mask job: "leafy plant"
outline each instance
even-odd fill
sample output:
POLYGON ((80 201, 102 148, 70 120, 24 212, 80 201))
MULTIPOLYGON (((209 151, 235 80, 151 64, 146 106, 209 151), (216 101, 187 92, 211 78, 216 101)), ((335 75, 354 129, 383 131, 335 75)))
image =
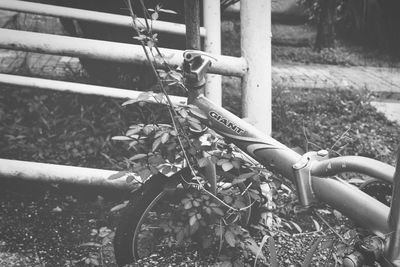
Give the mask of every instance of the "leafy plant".
POLYGON ((103 252, 104 248, 111 242, 113 238, 115 233, 110 229, 106 227, 102 227, 98 229, 92 229, 92 230, 90 235, 93 237, 94 241, 87 242, 80 245, 82 247, 94 248, 96 250, 90 252, 85 256, 77 260, 68 260, 64 265, 64 267, 75 266, 78 264, 83 264, 86 266, 106 266, 103 259, 104 259, 103 252))
MULTIPOLYGON (((184 85, 184 77, 176 70, 171 68, 157 47, 157 34, 152 31, 152 23, 159 18, 159 12, 172 12, 163 10, 159 5, 149 11, 145 9, 143 1, 139 1, 146 17, 144 25, 140 25, 132 7, 132 3, 128 1, 128 5, 133 22, 133 27, 137 34, 135 38, 140 42, 152 68, 158 79, 158 93, 150 92, 143 92, 137 99, 127 101, 123 105, 132 107, 136 109, 159 112, 151 107, 165 105, 170 116, 168 123, 160 123, 151 112, 144 119, 146 123, 132 124, 123 136, 113 136, 113 140, 123 142, 134 154, 125 160, 129 167, 129 172, 125 171, 110 178, 114 179, 125 175, 128 183, 134 182, 144 184, 151 176, 160 172, 166 174, 175 173, 185 165, 189 166, 193 179, 183 181, 188 190, 186 197, 182 199, 180 207, 175 207, 176 216, 170 216, 160 223, 165 232, 175 232, 178 244, 192 239, 194 235, 201 231, 202 247, 206 248, 219 243, 219 251, 225 250, 220 256, 227 261, 235 261, 239 260, 233 251, 240 250, 246 259, 251 254, 256 255, 258 259, 265 260, 262 250, 247 230, 243 228, 242 219, 253 205, 260 206, 264 205, 268 211, 266 217, 272 216, 272 212, 276 207, 273 195, 275 191, 268 186, 262 193, 261 184, 274 184, 274 188, 282 184, 281 182, 275 184, 269 172, 257 163, 251 160, 238 149, 232 145, 225 143, 221 137, 202 124, 201 120, 207 118, 196 106, 188 105, 173 105, 167 93, 167 87, 176 86, 186 89, 184 85), (220 175, 226 182, 213 189, 210 178, 203 174, 202 168, 211 163, 216 164, 221 171, 220 175), (156 61, 161 62, 167 70, 156 70, 156 61), (179 220, 181 217, 188 218, 188 222, 179 220), (246 188, 241 188, 239 184, 247 184, 246 188), (250 196, 246 201, 245 196, 250 196)), ((267 227, 272 227, 275 221, 266 220, 267 227)))

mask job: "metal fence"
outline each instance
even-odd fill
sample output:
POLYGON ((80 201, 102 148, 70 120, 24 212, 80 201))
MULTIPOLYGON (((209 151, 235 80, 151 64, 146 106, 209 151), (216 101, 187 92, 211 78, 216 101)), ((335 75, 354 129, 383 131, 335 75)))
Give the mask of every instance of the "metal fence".
MULTIPOLYGON (((241 57, 221 56, 221 14, 219 8, 219 1, 213 0, 204 0, 204 26, 200 30, 200 35, 205 37, 204 42, 205 50, 218 60, 211 67, 206 90, 206 96, 217 103, 221 103, 221 75, 235 76, 242 78, 242 95, 243 115, 248 121, 267 134, 271 132, 271 0, 242 0, 240 4, 241 36, 241 57)), ((98 59, 124 63, 147 64, 147 60, 141 46, 137 45, 46 34, 6 29, 0 29, 0 48, 50 54, 63 55, 82 58, 98 59)), ((56 17, 74 19, 127 27, 131 27, 132 21, 131 17, 113 14, 13 0, 1 0, 0 9, 56 17)), ((44 167, 38 163, 6 160, 0 159, 0 176, 17 177, 22 177, 26 179, 37 179, 42 176, 51 181, 70 181, 74 179, 80 183, 93 184, 94 180, 87 176, 79 177, 80 171, 74 171, 76 167, 72 167, 48 164, 44 167), (46 169, 41 171, 31 171, 42 167, 46 169)), ((6 74, 0 74, 0 83, 85 94, 91 94, 121 98, 135 98, 140 92, 113 88, 19 76, 6 74)), ((185 25, 160 21, 155 21, 153 25, 154 31, 185 35, 185 25)), ((179 66, 182 62, 183 51, 172 49, 160 48, 171 66, 179 66)), ((96 183, 102 185, 110 185, 104 180, 114 171, 102 170, 96 170, 96 183)), ((180 102, 184 100, 179 97, 172 97, 174 102, 180 102)))

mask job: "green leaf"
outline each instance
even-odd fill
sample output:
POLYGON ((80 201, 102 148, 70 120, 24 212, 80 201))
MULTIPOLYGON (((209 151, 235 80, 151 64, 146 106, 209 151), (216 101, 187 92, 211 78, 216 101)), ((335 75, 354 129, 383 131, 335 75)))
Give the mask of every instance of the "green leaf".
POLYGON ((133 161, 145 158, 147 157, 147 154, 137 154, 128 159, 131 161, 133 161))
POLYGON ((333 210, 333 213, 337 220, 338 219, 339 220, 343 218, 342 212, 341 214, 339 211, 335 210, 333 210))
POLYGON ((237 159, 234 159, 232 162, 233 165, 235 169, 240 169, 241 165, 242 165, 242 161, 237 159))
POLYGON ((189 112, 194 116, 201 119, 207 120, 208 118, 206 114, 200 109, 196 106, 190 105, 190 107, 189 112))
POLYGON ((170 77, 177 81, 181 81, 183 78, 182 74, 174 70, 170 70, 168 73, 170 77))
POLYGON ((124 208, 128 205, 128 201, 126 201, 122 203, 115 206, 110 209, 110 212, 114 212, 120 210, 124 208))
POLYGON ((188 120, 189 125, 195 130, 200 131, 204 130, 203 129, 203 127, 201 123, 199 122, 197 122, 193 120, 188 120))
POLYGON ((99 266, 100 264, 97 258, 91 258, 90 261, 91 264, 95 266, 99 266))
POLYGON ((159 11, 159 12, 171 14, 179 14, 177 12, 169 9, 164 9, 160 8, 159 11))
POLYGON ((187 209, 185 210, 190 209, 191 209, 193 205, 191 201, 187 201, 189 202, 184 203, 184 209, 187 209))
POLYGON ((134 181, 135 179, 136 178, 132 175, 128 175, 126 178, 126 183, 128 184, 134 181))
POLYGON ((237 179, 242 179, 246 180, 256 175, 256 173, 252 172, 248 172, 250 173, 244 173, 238 176, 237 179))
POLYGON ((226 241, 229 245, 229 246, 234 247, 235 247, 236 243, 235 235, 229 230, 227 230, 224 235, 224 237, 226 241))
POLYGON ((234 167, 232 163, 230 162, 226 162, 224 163, 223 163, 221 167, 222 167, 223 171, 227 172, 228 171, 232 169, 234 167))
POLYGON ((150 177, 152 173, 149 169, 145 168, 147 169, 144 169, 139 172, 139 176, 140 176, 143 182, 145 182, 149 177, 149 175, 150 177))
POLYGON ((227 195, 225 195, 224 198, 224 202, 226 202, 228 204, 232 203, 233 199, 231 196, 227 195))
POLYGON ((192 226, 190 228, 190 235, 192 235, 197 232, 197 229, 198 231, 200 225, 198 220, 196 220, 192 226))
POLYGON ((107 178, 109 180, 113 180, 118 179, 125 176, 125 175, 130 172, 127 171, 122 171, 118 172, 114 174, 113 174, 107 178))
POLYGON ((146 125, 143 129, 143 133, 147 136, 151 134, 155 128, 154 125, 146 125))
POLYGON ((207 166, 208 162, 209 162, 207 157, 202 158, 198 159, 198 163, 199 167, 203 167, 207 166))
POLYGON ((151 14, 151 19, 155 21, 159 18, 159 16, 158 12, 155 12, 151 14))
POLYGON ((178 111, 179 113, 182 117, 183 118, 187 118, 188 116, 188 114, 186 110, 184 109, 182 109, 178 111))
MULTIPOLYGON (((137 100, 141 100, 142 101, 148 100, 153 96, 153 92, 151 91, 147 91, 149 92, 144 92, 138 95, 137 100)), ((145 38, 147 38, 146 35, 145 38)))
POLYGON ((219 166, 220 166, 225 163, 228 162, 229 162, 229 160, 225 158, 221 158, 223 159, 219 159, 216 164, 219 166))
POLYGON ((313 224, 314 222, 315 231, 320 231, 321 229, 321 227, 319 223, 313 218, 312 217, 313 224))
POLYGON ((170 136, 168 132, 164 133, 161 137, 161 143, 164 144, 168 141, 170 136))
POLYGON ((168 165, 164 166, 163 166, 160 171, 162 172, 160 173, 166 174, 170 173, 172 169, 172 166, 168 165))
POLYGON ((296 228, 296 230, 300 233, 302 233, 302 230, 300 226, 296 223, 292 221, 289 222, 296 228))
POLYGON ((221 208, 217 207, 212 207, 213 212, 218 215, 220 216, 224 216, 224 212, 221 208))
POLYGON ((259 247, 253 239, 250 239, 246 240, 246 246, 255 256, 256 257, 255 262, 260 256, 260 258, 265 259, 265 257, 262 253, 262 247, 259 247))
MULTIPOLYGON (((133 104, 139 101, 140 100, 135 99, 131 99, 129 100, 128 100, 123 103, 122 102, 122 106, 124 106, 128 105, 133 104)), ((139 39, 137 37, 135 38, 134 36, 134 39, 139 39)))
POLYGON ((125 136, 113 136, 111 139, 115 141, 132 141, 132 138, 125 136))
POLYGON ((135 140, 135 141, 130 142, 129 145, 128 149, 133 148, 135 149, 135 147, 139 142, 135 140))
POLYGON ((196 217, 197 214, 193 215, 192 215, 189 220, 189 225, 192 226, 197 222, 197 215, 196 217))
POLYGON ((137 128, 132 128, 127 131, 125 135, 128 136, 136 135, 137 134, 141 131, 141 127, 135 127, 137 128))
POLYGON ((86 243, 81 244, 78 246, 83 247, 101 247, 101 244, 94 242, 88 242, 86 243))
POLYGON ((157 150, 161 143, 161 138, 158 138, 153 142, 152 147, 152 152, 155 152, 157 150))

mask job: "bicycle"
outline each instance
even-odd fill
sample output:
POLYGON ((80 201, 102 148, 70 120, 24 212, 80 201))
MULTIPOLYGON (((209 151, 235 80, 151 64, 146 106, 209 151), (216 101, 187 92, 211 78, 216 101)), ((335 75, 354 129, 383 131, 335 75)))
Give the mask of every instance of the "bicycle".
MULTIPOLYGON (((187 85, 189 91, 188 102, 200 111, 191 114, 208 127, 227 139, 241 150, 268 169, 281 175, 295 184, 300 204, 305 209, 312 209, 316 203, 323 202, 336 209, 365 229, 369 230, 371 234, 362 241, 357 250, 343 259, 344 266, 361 266, 378 262, 383 266, 400 266, 400 152, 398 156, 396 167, 368 158, 357 156, 342 156, 328 159, 328 152, 324 150, 309 152, 301 155, 271 137, 266 136, 254 127, 223 108, 213 103, 201 94, 201 90, 204 86, 207 69, 211 63, 211 59, 199 51, 189 50, 184 52, 184 71, 189 79, 187 85), (354 172, 370 176, 384 183, 394 184, 390 207, 364 192, 334 176, 346 172, 354 172)), ((116 233, 115 250, 118 263, 122 265, 152 253, 155 245, 149 240, 158 238, 159 232, 163 233, 168 230, 166 226, 161 230, 154 226, 157 220, 164 217, 179 216, 173 213, 177 205, 193 205, 184 200, 189 192, 194 196, 196 189, 186 185, 192 181, 192 172, 189 166, 182 166, 181 170, 167 178, 162 174, 157 174, 149 178, 139 193, 135 195, 134 203, 122 219, 116 233)), ((254 208, 246 190, 248 184, 240 182, 233 184, 230 175, 220 175, 212 163, 206 165, 210 196, 218 196, 219 187, 228 187, 232 195, 241 198, 241 202, 244 206, 254 208)), ((252 215, 250 209, 243 209, 240 216, 233 216, 232 220, 240 220, 242 224, 247 224, 252 215)), ((378 183, 368 187, 365 191, 373 192, 378 183)), ((168 239, 159 240, 159 242, 172 242, 168 239)), ((172 234, 176 239, 176 232, 172 234)))

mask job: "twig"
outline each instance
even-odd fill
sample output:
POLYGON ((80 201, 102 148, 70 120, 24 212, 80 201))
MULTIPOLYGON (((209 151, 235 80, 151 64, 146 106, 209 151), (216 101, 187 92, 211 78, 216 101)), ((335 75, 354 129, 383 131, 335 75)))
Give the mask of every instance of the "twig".
POLYGON ((303 134, 306 140, 306 152, 308 152, 308 147, 309 141, 307 136, 306 129, 304 123, 304 118, 302 121, 302 126, 303 134))
MULTIPOLYGON (((330 149, 331 153, 333 150, 333 149, 340 140, 350 131, 351 127, 350 125, 349 128, 338 138, 330 149)), ((338 153, 337 153, 337 154, 341 155, 338 153)))
POLYGON ((320 218, 325 225, 327 225, 330 230, 341 240, 344 244, 349 245, 347 241, 335 231, 331 225, 330 227, 330 225, 321 215, 316 212, 314 214, 320 218))

